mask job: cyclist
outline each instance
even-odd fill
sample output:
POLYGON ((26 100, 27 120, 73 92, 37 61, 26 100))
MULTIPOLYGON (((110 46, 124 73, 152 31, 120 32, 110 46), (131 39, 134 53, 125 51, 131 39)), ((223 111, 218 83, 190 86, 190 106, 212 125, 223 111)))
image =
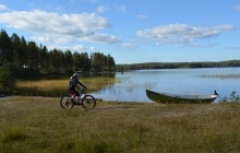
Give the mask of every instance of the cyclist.
POLYGON ((85 89, 87 89, 87 87, 79 81, 79 74, 77 73, 75 73, 71 76, 68 89, 71 94, 72 94, 71 99, 72 102, 74 102, 73 100, 75 96, 78 96, 79 98, 80 95, 78 91, 76 91, 76 88, 80 89, 80 86, 79 88, 78 84, 84 88, 85 89))

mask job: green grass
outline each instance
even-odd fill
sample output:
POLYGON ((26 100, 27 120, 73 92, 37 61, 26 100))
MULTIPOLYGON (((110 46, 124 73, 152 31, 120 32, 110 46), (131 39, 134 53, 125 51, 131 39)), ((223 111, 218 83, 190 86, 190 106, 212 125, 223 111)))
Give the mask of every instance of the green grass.
POLYGON ((184 104, 162 105, 154 103, 130 103, 108 102, 97 102, 96 108, 90 111, 86 111, 81 107, 75 107, 71 110, 63 110, 59 105, 59 98, 35 97, 29 97, 15 96, 0 99, 0 153, 33 153, 37 152, 46 153, 104 153, 111 153, 115 152, 124 153, 170 153, 168 152, 191 153, 226 152, 231 153, 240 152, 240 119, 240 105, 236 103, 222 104, 184 104))

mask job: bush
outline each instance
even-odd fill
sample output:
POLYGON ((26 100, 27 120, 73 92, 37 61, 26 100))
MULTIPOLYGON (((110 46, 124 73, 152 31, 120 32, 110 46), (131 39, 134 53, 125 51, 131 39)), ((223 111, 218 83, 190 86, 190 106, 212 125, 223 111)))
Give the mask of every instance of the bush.
POLYGON ((236 102, 234 103, 240 102, 240 96, 236 93, 238 92, 232 91, 232 94, 231 92, 230 97, 223 97, 223 99, 219 102, 222 103, 231 103, 236 102))
POLYGON ((12 64, 11 64, 7 62, 6 62, 1 65, 3 66, 0 66, 0 93, 3 94, 12 94, 15 88, 15 80, 13 68, 12 64))

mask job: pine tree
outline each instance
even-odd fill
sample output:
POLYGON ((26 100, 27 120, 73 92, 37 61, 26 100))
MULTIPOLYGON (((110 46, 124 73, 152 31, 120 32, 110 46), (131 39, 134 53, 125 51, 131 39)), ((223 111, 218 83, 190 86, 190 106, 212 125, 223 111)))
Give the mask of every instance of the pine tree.
POLYGON ((3 93, 13 93, 15 86, 14 71, 13 64, 14 58, 13 51, 11 43, 11 40, 8 35, 3 29, 0 34, 0 92, 3 93))

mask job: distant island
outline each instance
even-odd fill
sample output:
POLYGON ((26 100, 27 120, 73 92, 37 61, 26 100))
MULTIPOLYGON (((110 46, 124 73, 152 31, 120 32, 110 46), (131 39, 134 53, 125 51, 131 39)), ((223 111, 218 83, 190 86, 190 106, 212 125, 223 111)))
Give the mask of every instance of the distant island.
POLYGON ((118 64, 116 65, 116 69, 119 71, 135 70, 150 69, 170 69, 189 68, 211 68, 230 67, 239 67, 240 65, 240 60, 227 60, 229 61, 211 62, 168 62, 170 63, 164 62, 153 62, 143 63, 125 64, 118 64))

